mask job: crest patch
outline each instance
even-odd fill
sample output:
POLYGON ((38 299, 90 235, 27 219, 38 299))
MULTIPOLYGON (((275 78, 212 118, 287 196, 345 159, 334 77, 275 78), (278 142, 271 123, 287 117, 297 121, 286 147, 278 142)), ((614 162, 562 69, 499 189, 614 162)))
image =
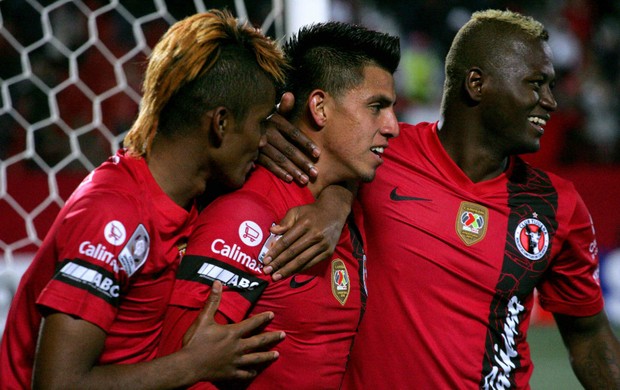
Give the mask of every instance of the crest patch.
POLYGON ((350 280, 348 272, 344 262, 340 259, 333 260, 331 265, 332 273, 332 279, 331 284, 334 297, 339 301, 341 305, 345 304, 348 298, 350 291, 350 280))
POLYGON ((542 222, 535 218, 527 218, 520 222, 516 228, 514 237, 516 246, 521 254, 530 260, 540 260, 545 254, 549 246, 549 234, 547 228, 542 222))
POLYGON ((457 213, 456 224, 455 228, 458 235, 466 245, 470 246, 482 240, 486 234, 488 222, 488 210, 486 207, 470 202, 462 202, 457 213))

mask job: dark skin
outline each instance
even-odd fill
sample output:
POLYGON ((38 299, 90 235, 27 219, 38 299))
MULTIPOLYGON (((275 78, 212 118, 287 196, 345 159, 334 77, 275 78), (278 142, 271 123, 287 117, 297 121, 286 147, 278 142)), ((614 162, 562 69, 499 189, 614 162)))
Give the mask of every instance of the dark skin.
MULTIPOLYGON (((509 50, 509 59, 500 69, 474 65, 466 73, 463 83, 464 93, 453 94, 459 98, 448 99, 444 96, 442 107, 443 120, 440 124, 439 139, 446 151, 473 183, 495 178, 506 169, 509 156, 537 151, 542 133, 535 120, 547 120, 557 106, 552 90, 555 75, 548 44, 542 41, 532 41, 523 45, 518 36, 509 50)), ((562 314, 554 314, 555 320, 567 349, 575 374, 585 389, 620 389, 620 345, 611 328, 605 313, 601 312, 593 316, 579 317, 562 314)), ((307 251, 314 245, 313 240, 295 233, 291 234, 282 229, 283 238, 267 253, 273 260, 270 264, 275 275, 287 276, 295 272, 303 262, 296 256, 307 251)), ((318 208, 311 205, 291 212, 283 220, 282 225, 290 225, 296 219, 312 224, 318 208)), ((340 196, 328 202, 333 209, 350 209, 352 195, 340 196)), ((338 215, 340 227, 344 225, 345 217, 338 215)), ((316 217, 314 224, 320 227, 324 222, 316 217)), ((304 257, 304 261, 313 264, 315 260, 304 257)))
MULTIPOLYGON (((284 332, 270 332, 257 334, 273 317, 273 313, 265 312, 236 324, 220 325, 213 320, 221 298, 221 284, 216 282, 205 308, 186 334, 183 349, 167 356, 135 364, 97 365, 103 351, 107 334, 93 323, 58 312, 47 313, 41 325, 41 334, 35 357, 33 387, 54 389, 79 388, 133 389, 172 388, 191 385, 199 381, 246 380, 257 375, 255 367, 278 359, 277 351, 267 351, 284 338, 284 332)), ((202 125, 185 135, 173 139, 163 138, 153 143, 151 154, 147 161, 154 178, 167 195, 180 206, 187 208, 192 199, 203 192, 214 170, 213 166, 224 166, 227 161, 241 161, 255 155, 263 137, 260 124, 272 112, 275 90, 265 99, 265 103, 252 108, 245 122, 234 122, 226 108, 218 107, 205 113, 202 125), (242 149, 236 140, 240 131, 253 134, 253 143, 242 149)), ((230 176, 240 181, 245 174, 243 170, 231 170, 230 176)), ((249 144, 250 134, 245 134, 249 144)))
POLYGON ((576 317, 559 314, 553 314, 564 343, 568 350, 570 362, 575 374, 584 387, 588 389, 618 389, 620 382, 620 368, 618 361, 620 354, 620 348, 604 311, 590 317, 576 317))
MULTIPOLYGON (((349 206, 353 199, 351 191, 343 186, 336 185, 326 188, 319 196, 316 203, 318 207, 309 215, 303 212, 304 208, 292 209, 278 225, 271 228, 274 234, 284 234, 273 250, 270 250, 264 260, 265 266, 263 270, 266 274, 272 273, 275 281, 285 278, 300 270, 309 268, 332 255, 338 242, 342 228, 350 210, 350 206, 343 207, 339 203, 330 201, 334 198, 348 200, 349 206), (324 222, 316 225, 316 219, 324 222)), ((281 179, 289 182, 293 180, 304 186, 319 173, 313 165, 321 151, 316 145, 298 129, 287 121, 284 116, 293 108, 294 98, 291 93, 284 93, 278 108, 279 115, 274 115, 271 119, 275 126, 268 128, 267 135, 269 144, 261 149, 259 162, 269 169, 281 179)))
POLYGON ((273 318, 273 313, 262 313, 237 324, 221 325, 215 322, 214 317, 221 299, 221 282, 215 282, 207 303, 199 317, 185 335, 183 348, 177 353, 147 362, 130 365, 112 365, 98 366, 94 365, 103 349, 106 334, 103 330, 89 322, 61 313, 50 314, 44 320, 34 369, 33 388, 64 389, 68 388, 135 389, 141 388, 162 389, 190 385, 200 380, 218 380, 224 378, 247 379, 254 377, 257 373, 250 367, 274 360, 278 356, 277 352, 248 352, 273 346, 284 338, 283 332, 275 332, 246 336, 254 330, 263 326, 273 318), (205 354, 205 345, 209 352, 205 354), (61 371, 64 375, 55 375, 61 371), (53 352, 62 351, 60 355, 53 352))

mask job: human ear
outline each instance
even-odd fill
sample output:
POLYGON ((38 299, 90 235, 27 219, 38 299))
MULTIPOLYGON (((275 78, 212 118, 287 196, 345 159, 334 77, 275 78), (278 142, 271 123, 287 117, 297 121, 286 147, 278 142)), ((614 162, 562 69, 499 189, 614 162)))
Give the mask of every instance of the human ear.
POLYGON ((308 100, 308 110, 313 122, 317 127, 321 128, 325 126, 327 120, 326 107, 326 92, 321 90, 315 90, 310 93, 308 100))
POLYGON ((211 141, 214 146, 219 147, 222 143, 225 136, 230 129, 230 119, 231 117, 230 110, 225 107, 221 106, 213 109, 209 126, 209 137, 211 141))
POLYGON ((481 99, 483 84, 484 77, 481 69, 477 68, 471 68, 467 73, 465 81, 465 89, 469 97, 474 101, 479 102, 481 99))

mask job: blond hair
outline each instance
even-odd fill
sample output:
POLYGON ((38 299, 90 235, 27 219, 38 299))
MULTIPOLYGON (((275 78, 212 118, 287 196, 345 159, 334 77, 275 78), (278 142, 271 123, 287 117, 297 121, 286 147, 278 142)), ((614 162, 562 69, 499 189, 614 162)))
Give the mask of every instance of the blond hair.
MULTIPOLYGON (((143 96, 138 117, 124 140, 124 145, 133 156, 148 156, 154 138, 157 132, 162 111, 174 95, 187 85, 206 75, 220 59, 223 48, 233 46, 252 53, 253 66, 257 64, 261 71, 275 83, 282 83, 284 79, 283 68, 285 64, 282 53, 274 41, 262 34, 259 29, 249 26, 247 22, 242 24, 227 11, 211 10, 207 12, 194 15, 176 23, 168 30, 155 47, 150 57, 143 85, 143 96)), ((225 61, 235 61, 229 55, 225 61)))
POLYGON ((446 80, 443 93, 456 93, 466 71, 473 66, 483 66, 491 62, 501 61, 507 45, 513 37, 520 36, 527 40, 538 40, 547 41, 549 37, 547 31, 542 24, 533 18, 519 13, 507 10, 488 9, 488 10, 474 12, 469 20, 457 33, 446 57, 445 66, 446 80))

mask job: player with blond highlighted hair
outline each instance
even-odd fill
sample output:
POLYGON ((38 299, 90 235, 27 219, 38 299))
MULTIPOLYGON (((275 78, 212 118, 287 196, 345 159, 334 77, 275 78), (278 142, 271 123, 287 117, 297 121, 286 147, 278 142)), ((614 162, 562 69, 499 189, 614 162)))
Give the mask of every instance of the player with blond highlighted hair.
MULTIPOLYGON (((599 276, 599 254, 593 221, 584 202, 571 182, 526 163, 519 155, 538 151, 546 126, 557 106, 553 91, 556 77, 548 34, 543 25, 531 17, 511 11, 490 9, 473 13, 469 21, 457 33, 447 55, 440 121, 432 123, 400 124, 400 133, 383 155, 384 163, 373 182, 361 184, 354 207, 363 213, 362 231, 366 238, 368 300, 365 313, 352 348, 342 389, 529 389, 534 368, 527 337, 535 299, 554 316, 574 372, 584 389, 620 389, 620 344, 607 318, 599 276)), ((286 232, 288 217, 271 231, 283 235, 264 257, 264 273, 276 270, 283 277, 294 269, 278 267, 294 256, 307 258, 309 238, 297 238, 293 228, 286 232)), ((308 221, 301 211, 293 211, 292 216, 320 230, 333 225, 327 218, 308 221)), ((348 208, 350 196, 329 201, 332 207, 348 208)), ((311 217, 320 213, 310 208, 305 213, 311 217)))
POLYGON ((266 142, 264 135, 268 117, 274 112, 277 86, 283 79, 284 57, 274 42, 252 27, 240 23, 228 12, 214 10, 189 17, 173 25, 153 50, 145 76, 144 96, 139 116, 125 140, 125 148, 98 167, 83 181, 64 206, 21 282, 9 313, 0 353, 0 389, 41 387, 60 388, 176 388, 190 385, 200 380, 247 379, 256 374, 251 367, 277 359, 278 353, 264 351, 284 338, 283 332, 255 333, 273 318, 273 313, 261 313, 236 325, 218 325, 213 318, 219 304, 221 287, 216 283, 204 310, 184 337, 184 348, 166 358, 156 358, 164 315, 170 295, 176 270, 197 215, 195 198, 199 195, 217 193, 241 186, 258 155, 258 147, 266 142))

